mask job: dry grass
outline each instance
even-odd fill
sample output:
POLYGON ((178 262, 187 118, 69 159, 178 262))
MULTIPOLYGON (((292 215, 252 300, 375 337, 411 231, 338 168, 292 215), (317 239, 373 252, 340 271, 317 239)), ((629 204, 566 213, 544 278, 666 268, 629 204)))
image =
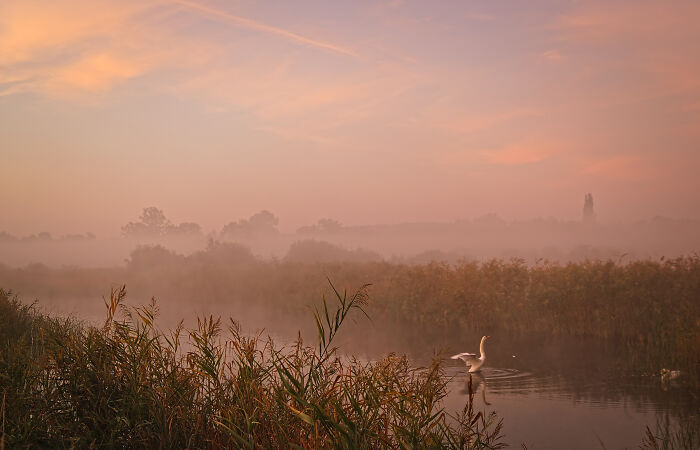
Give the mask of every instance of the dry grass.
POLYGON ((196 329, 163 332, 156 326, 157 306, 154 301, 146 307, 124 308, 125 288, 114 289, 106 301, 107 319, 101 328, 82 325, 71 320, 46 317, 0 289, 0 392, 2 396, 2 428, 0 446, 11 447, 232 448, 499 448, 500 421, 473 410, 471 397, 462 413, 452 418, 441 406, 447 385, 440 360, 425 368, 412 368, 405 357, 390 356, 373 364, 339 358, 332 343, 337 332, 352 311, 363 311, 368 298, 363 288, 351 296, 335 291, 331 308, 325 298, 314 314, 319 337, 317 346, 307 346, 299 339, 294 346, 279 347, 269 338, 243 335, 235 322, 228 323, 225 330, 220 320, 210 317, 199 320, 196 329))

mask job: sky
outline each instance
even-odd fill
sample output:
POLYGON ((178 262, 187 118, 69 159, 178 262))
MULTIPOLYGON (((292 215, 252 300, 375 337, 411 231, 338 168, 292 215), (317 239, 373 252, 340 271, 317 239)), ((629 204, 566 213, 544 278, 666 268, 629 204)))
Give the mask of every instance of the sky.
POLYGON ((222 226, 267 208, 280 218, 280 229, 290 231, 328 216, 348 225, 472 219, 493 212, 508 220, 548 217, 579 220, 585 193, 592 193, 600 222, 638 221, 659 215, 700 220, 700 2, 694 1, 392 1, 60 0, 2 0, 0 10, 0 230, 22 235, 46 230, 58 234, 90 231, 102 236, 117 235, 123 224, 137 219, 143 207, 159 206, 173 222, 197 221, 206 230, 220 230, 222 226))

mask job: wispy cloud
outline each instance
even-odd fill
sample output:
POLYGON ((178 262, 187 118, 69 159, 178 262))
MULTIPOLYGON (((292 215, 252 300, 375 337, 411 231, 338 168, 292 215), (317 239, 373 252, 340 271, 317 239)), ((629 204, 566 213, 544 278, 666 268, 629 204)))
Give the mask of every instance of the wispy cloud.
POLYGON ((473 12, 469 12, 464 15, 465 19, 473 21, 484 22, 490 22, 496 20, 496 16, 488 14, 473 12))
POLYGON ((529 164, 539 162, 544 160, 551 156, 552 150, 546 146, 538 145, 532 145, 514 144, 499 149, 482 152, 482 154, 488 163, 503 165, 518 165, 529 164))
POLYGON ((658 163, 643 157, 632 155, 618 155, 593 161, 583 168, 582 173, 586 175, 590 175, 622 181, 633 182, 647 181, 656 178, 660 173, 660 167, 658 163))
POLYGON ((317 48, 349 56, 357 56, 356 52, 352 50, 332 43, 306 37, 290 31, 254 20, 229 13, 200 3, 183 0, 169 0, 172 2, 193 10, 197 11, 208 16, 217 18, 239 26, 258 31, 274 34, 291 41, 317 48))
POLYGON ((133 28, 133 18, 150 8, 128 0, 116 4, 95 0, 91 1, 79 0, 70 1, 58 0, 48 3, 28 0, 21 2, 8 2, 0 5, 0 69, 3 73, 0 83, 6 83, 0 90, 2 95, 26 92, 35 92, 51 96, 65 96, 71 91, 94 92, 108 90, 121 82, 143 74, 156 58, 151 47, 149 52, 144 52, 146 38, 133 28))
POLYGON ((540 56, 542 59, 551 62, 557 62, 562 60, 563 56, 559 50, 554 49, 550 49, 541 53, 540 56))
MULTIPOLYGON (((237 49, 204 33, 182 34, 180 28, 194 21, 191 14, 174 16, 173 12, 181 8, 249 30, 275 35, 295 43, 346 56, 357 56, 353 50, 298 34, 188 0, 158 0, 143 2, 128 0, 113 2, 102 0, 56 0, 49 3, 33 0, 0 2, 0 96, 29 92, 66 99, 85 100, 85 93, 106 92, 134 78, 158 71, 176 69, 183 78, 206 78, 208 73, 241 65, 235 58, 237 49)), ((269 73, 266 68, 258 65, 259 74, 249 74, 253 80, 269 73)), ((171 86, 180 82, 171 77, 171 86)), ((269 62, 279 55, 270 55, 269 62)), ((160 88, 168 89, 167 85, 161 84, 160 88)))
POLYGON ((651 0, 644 0, 636 1, 633 5, 623 2, 614 2, 607 0, 584 2, 570 11, 561 15, 549 27, 559 32, 559 38, 567 40, 580 41, 607 41, 628 38, 648 37, 650 33, 664 33, 666 38, 690 33, 694 35, 697 25, 697 18, 700 13, 700 3, 693 1, 676 1, 671 4, 662 3, 651 0))
POLYGON ((475 111, 469 112, 462 109, 454 109, 450 112, 446 111, 440 115, 435 114, 432 118, 435 122, 437 127, 447 129, 458 135, 467 135, 492 128, 514 120, 540 116, 542 113, 534 109, 526 108, 518 108, 490 113, 475 111))
POLYGON ((143 72, 142 68, 132 60, 107 53, 99 53, 90 55, 62 68, 58 70, 53 81, 57 83, 76 87, 88 91, 98 91, 110 88, 116 83, 137 76, 143 72))

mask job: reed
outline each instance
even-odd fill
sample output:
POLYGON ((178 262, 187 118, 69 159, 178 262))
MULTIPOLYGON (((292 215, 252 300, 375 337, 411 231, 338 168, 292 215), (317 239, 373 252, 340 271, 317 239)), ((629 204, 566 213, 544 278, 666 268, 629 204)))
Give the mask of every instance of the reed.
POLYGON ((413 368, 405 357, 392 355, 374 363, 340 357, 334 344, 338 331, 353 311, 364 312, 368 298, 364 287, 351 296, 332 287, 333 301, 324 300, 313 312, 319 340, 315 346, 307 346, 299 338, 293 345, 277 346, 272 339, 245 335, 233 320, 224 326, 219 318, 199 318, 197 328, 162 331, 157 326, 158 307, 154 301, 144 307, 125 307, 126 287, 113 289, 105 300, 107 316, 103 327, 90 326, 71 320, 40 314, 32 305, 23 305, 11 293, 0 290, 0 392, 2 397, 0 446, 19 447, 220 448, 500 448, 501 425, 495 416, 474 411, 471 394, 463 412, 453 417, 441 407, 447 382, 440 359, 423 368, 413 368))
POLYGON ((648 425, 640 449, 643 450, 662 450, 685 449, 695 449, 700 448, 700 418, 697 414, 681 419, 677 424, 671 425, 668 415, 658 418, 654 432, 648 425))
MULTIPOLYGON (((371 280, 373 301, 365 309, 379 327, 407 341, 447 342, 457 336, 466 341, 477 339, 484 333, 515 339, 539 336, 559 341, 567 338, 595 340, 597 346, 605 346, 625 364, 624 373, 658 373, 664 368, 682 371, 684 381, 700 388, 700 361, 696 350, 700 344, 700 259, 697 255, 660 261, 642 260, 625 262, 600 260, 561 264, 542 261, 532 266, 518 259, 477 262, 464 261, 455 265, 437 263, 409 265, 380 262, 331 262, 315 264, 256 260, 222 244, 188 256, 176 255, 161 248, 140 248, 126 268, 98 269, 0 268, 0 284, 40 298, 98 298, 103 287, 117 280, 128 283, 132 296, 148 298, 155 293, 166 305, 186 305, 194 301, 220 311, 260 309, 276 324, 294 322, 294 330, 275 330, 296 332, 297 323, 308 314, 308 299, 317 297, 326 274, 348 286, 359 286, 371 280)), ((361 328, 356 334, 361 337, 369 331, 361 328)), ((308 330, 315 333, 315 323, 309 323, 308 330)), ((346 336, 354 330, 344 330, 346 336)))

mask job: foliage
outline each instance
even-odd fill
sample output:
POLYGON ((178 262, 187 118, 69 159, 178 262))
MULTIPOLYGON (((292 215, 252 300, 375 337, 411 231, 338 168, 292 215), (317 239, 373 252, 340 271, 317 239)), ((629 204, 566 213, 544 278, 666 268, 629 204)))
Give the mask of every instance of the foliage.
POLYGON ((700 448, 700 418, 697 414, 680 420, 680 422, 674 426, 670 424, 668 416, 658 420, 654 433, 647 425, 645 435, 641 446, 641 450, 661 450, 684 449, 695 449, 700 448))
POLYGON ((500 448, 500 421, 473 411, 471 399, 460 416, 452 419, 441 407, 447 384, 440 360, 425 368, 412 368, 405 357, 391 356, 373 363, 341 359, 332 345, 338 330, 353 310, 363 310, 368 299, 364 288, 350 296, 331 287, 338 307, 330 310, 325 299, 314 315, 319 335, 318 348, 307 346, 299 339, 293 346, 277 347, 271 339, 243 335, 237 323, 230 321, 224 334, 220 319, 202 318, 195 329, 163 332, 155 325, 158 308, 154 300, 146 307, 124 308, 125 288, 113 289, 105 301, 108 317, 101 328, 82 325, 70 320, 43 316, 8 293, 0 290, 0 396, 2 400, 0 446, 14 447, 223 448, 500 448))
POLYGON ((221 237, 234 239, 243 236, 275 234, 278 233, 277 226, 280 220, 266 209, 253 215, 247 219, 242 219, 236 222, 231 222, 224 226, 221 232, 221 237))
POLYGON ((319 296, 319 288, 327 275, 349 286, 359 286, 371 280, 373 301, 365 310, 381 326, 357 331, 360 336, 384 330, 406 341, 443 342, 458 336, 467 341, 477 339, 483 334, 514 338, 540 336, 561 341, 567 338, 592 340, 624 356, 630 372, 658 374, 663 367, 682 371, 684 381, 700 384, 700 362, 697 351, 700 344, 700 257, 694 256, 660 261, 642 260, 626 262, 596 260, 562 265, 545 261, 529 266, 521 260, 493 260, 481 263, 465 261, 453 265, 434 263, 410 265, 381 262, 342 262, 308 263, 293 261, 262 261, 238 244, 211 244, 208 249, 188 256, 176 255, 160 249, 138 249, 127 268, 99 269, 0 268, 0 286, 10 286, 26 295, 42 298, 98 298, 103 287, 117 281, 127 282, 136 298, 147 298, 155 294, 167 305, 210 304, 221 310, 249 310, 259 307, 276 326, 294 322, 294 334, 299 319, 307 314, 308 299, 319 296))
POLYGON ((348 250, 344 248, 324 241, 310 240, 302 240, 292 244, 285 258, 286 262, 300 262, 304 263, 323 262, 337 262, 341 261, 350 263, 357 262, 376 262, 382 259, 380 255, 371 251, 362 249, 348 250))
POLYGON ((165 215, 162 210, 155 207, 146 207, 139 218, 139 222, 130 222, 122 227, 122 232, 124 236, 138 238, 153 238, 165 236, 178 236, 182 237, 189 236, 200 236, 202 232, 200 225, 192 222, 186 222, 176 225, 170 222, 165 215))

